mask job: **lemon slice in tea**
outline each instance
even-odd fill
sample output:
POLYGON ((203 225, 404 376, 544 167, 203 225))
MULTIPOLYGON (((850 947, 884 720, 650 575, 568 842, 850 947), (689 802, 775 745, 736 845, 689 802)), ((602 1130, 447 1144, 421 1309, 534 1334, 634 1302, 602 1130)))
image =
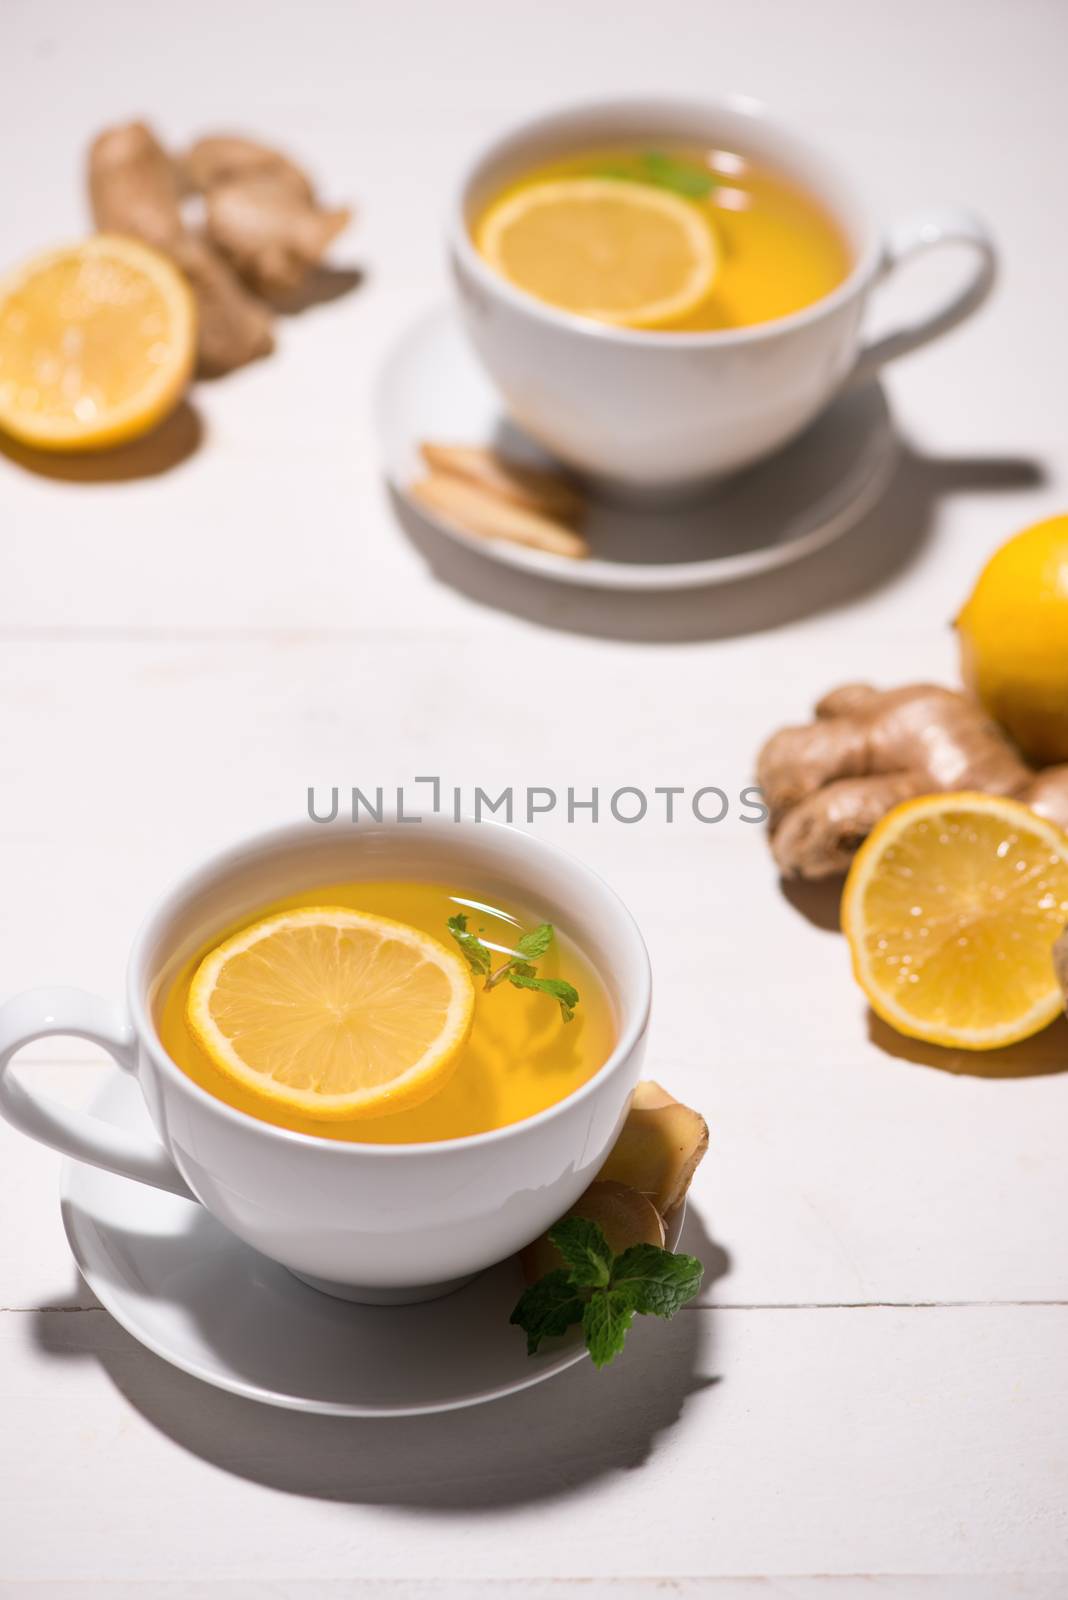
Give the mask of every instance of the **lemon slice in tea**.
POLYGON ((434 1092, 447 1077, 469 1035, 475 991, 464 959, 417 929, 383 917, 338 907, 314 907, 273 915, 255 923, 223 942, 201 962, 190 987, 187 1016, 192 1033, 219 1071, 281 1108, 322 1120, 378 1116, 416 1104, 434 1092))
POLYGON ((720 248, 711 222, 695 203, 650 185, 617 179, 580 178, 538 182, 508 194, 491 207, 479 226, 476 243, 484 258, 511 284, 562 310, 630 328, 652 328, 688 315, 710 294, 716 275, 720 248))

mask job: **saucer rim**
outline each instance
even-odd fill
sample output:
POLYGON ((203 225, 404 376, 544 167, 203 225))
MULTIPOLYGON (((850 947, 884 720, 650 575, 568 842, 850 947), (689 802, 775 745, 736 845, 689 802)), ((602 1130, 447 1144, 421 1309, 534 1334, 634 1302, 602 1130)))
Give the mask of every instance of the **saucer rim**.
MULTIPOLYGON (((226 1374, 168 1348, 131 1311, 131 1295, 125 1295, 95 1269, 74 1214, 80 1204, 76 1190, 86 1165, 67 1156, 62 1163, 59 1187, 61 1221, 68 1244, 81 1277, 102 1307, 138 1344, 169 1365, 214 1388, 250 1401, 307 1414, 366 1419, 421 1416, 464 1410, 515 1394, 549 1380, 587 1358, 584 1346, 548 1354, 548 1364, 514 1381, 447 1400, 407 1405, 372 1406, 307 1398, 269 1388, 226 1374)), ((100 1115, 116 1085, 129 1081, 129 1075, 114 1067, 106 1069, 87 1106, 89 1113, 100 1115)), ((670 1245, 677 1246, 685 1221, 686 1205, 684 1201, 671 1227, 670 1245)), ((374 1314, 381 1308, 345 1302, 356 1316, 374 1314)), ((312 1294, 320 1292, 293 1277, 293 1289, 312 1294)), ((166 1198, 184 1206, 200 1204, 176 1194, 166 1198)), ((135 1180, 104 1172, 104 1176, 117 1183, 131 1183, 135 1180)), ((464 1293, 463 1287, 452 1292, 464 1293)))
MULTIPOLYGON (((887 426, 872 435, 848 476, 803 513, 807 523, 815 516, 815 524, 788 542, 730 555, 666 564, 606 561, 597 557, 575 560, 497 540, 472 537, 433 509, 413 499, 410 479, 396 471, 386 422, 388 389, 401 360, 439 327, 449 323, 462 334, 462 321, 454 304, 441 300, 412 318, 388 346, 379 366, 373 392, 373 414, 381 455, 381 470, 388 485, 424 524, 475 556, 553 582, 594 590, 659 593, 717 587, 761 577, 815 554, 849 532, 881 500, 900 461, 902 449, 883 384, 876 377, 870 386, 881 390, 887 413, 887 426)), ((848 390, 831 399, 830 407, 847 397, 848 390)), ((469 350, 466 355, 475 368, 479 364, 469 350)))

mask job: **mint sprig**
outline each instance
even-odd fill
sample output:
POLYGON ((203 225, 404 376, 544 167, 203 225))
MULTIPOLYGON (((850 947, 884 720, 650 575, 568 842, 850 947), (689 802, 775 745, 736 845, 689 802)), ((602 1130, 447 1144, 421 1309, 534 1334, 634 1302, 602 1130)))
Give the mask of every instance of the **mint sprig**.
POLYGON ((651 1244, 636 1244, 615 1256, 598 1224, 582 1217, 566 1217, 549 1230, 548 1237, 566 1264, 548 1273, 523 1292, 509 1319, 526 1333, 528 1354, 534 1354, 544 1338, 560 1334, 581 1321, 588 1353, 598 1369, 607 1365, 621 1352, 635 1313, 670 1318, 700 1291, 703 1266, 694 1256, 674 1253, 651 1244))
POLYGON ((648 150, 629 160, 607 164, 597 172, 597 176, 641 183, 667 189, 686 198, 697 200, 706 198, 721 182, 713 174, 696 162, 672 156, 660 150, 648 150))
POLYGON ((516 955, 509 957, 494 971, 492 953, 476 934, 469 931, 466 914, 458 913, 448 919, 447 927, 474 975, 484 979, 483 986, 488 992, 505 980, 517 988, 543 992, 558 1002, 565 1023, 571 1021, 581 998, 574 986, 562 979, 538 977, 536 962, 547 953, 554 941, 554 930, 551 924, 544 923, 522 934, 516 942, 516 955))
POLYGON ((447 924, 451 935, 457 943, 473 974, 477 976, 490 974, 492 965, 491 952, 477 936, 467 931, 467 920, 465 914, 457 914, 449 919, 447 924))

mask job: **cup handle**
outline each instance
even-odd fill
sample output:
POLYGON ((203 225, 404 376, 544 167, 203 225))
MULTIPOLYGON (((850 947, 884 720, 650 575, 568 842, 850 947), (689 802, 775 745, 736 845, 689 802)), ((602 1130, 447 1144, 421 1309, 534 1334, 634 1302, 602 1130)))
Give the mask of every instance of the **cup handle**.
POLYGON ((851 386, 869 382, 882 366, 944 334, 970 316, 986 300, 996 277, 997 258, 993 239, 984 223, 976 215, 959 209, 939 209, 918 213, 897 223, 889 231, 878 281, 883 281, 904 262, 920 253, 946 245, 966 246, 974 255, 973 269, 964 285, 923 317, 863 347, 848 381, 851 386))
POLYGON ((7 1070, 17 1051, 35 1040, 61 1035, 86 1039, 106 1050, 124 1071, 133 1072, 137 1060, 135 1035, 120 1006, 74 988, 36 988, 16 995, 0 1007, 0 1114, 21 1132, 77 1160, 191 1199, 195 1198, 162 1146, 155 1140, 138 1136, 84 1113, 71 1110, 50 1097, 33 1092, 7 1070))

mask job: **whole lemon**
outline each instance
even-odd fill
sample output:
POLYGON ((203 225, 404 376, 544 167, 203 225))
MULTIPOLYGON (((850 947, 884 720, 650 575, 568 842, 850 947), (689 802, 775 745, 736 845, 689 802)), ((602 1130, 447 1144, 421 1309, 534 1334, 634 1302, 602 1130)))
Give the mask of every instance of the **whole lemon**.
POLYGON ((963 678, 968 688, 1018 745, 1025 758, 1038 767, 1068 761, 1068 514, 1035 524, 1008 541, 989 560, 956 622, 960 640, 963 678))

